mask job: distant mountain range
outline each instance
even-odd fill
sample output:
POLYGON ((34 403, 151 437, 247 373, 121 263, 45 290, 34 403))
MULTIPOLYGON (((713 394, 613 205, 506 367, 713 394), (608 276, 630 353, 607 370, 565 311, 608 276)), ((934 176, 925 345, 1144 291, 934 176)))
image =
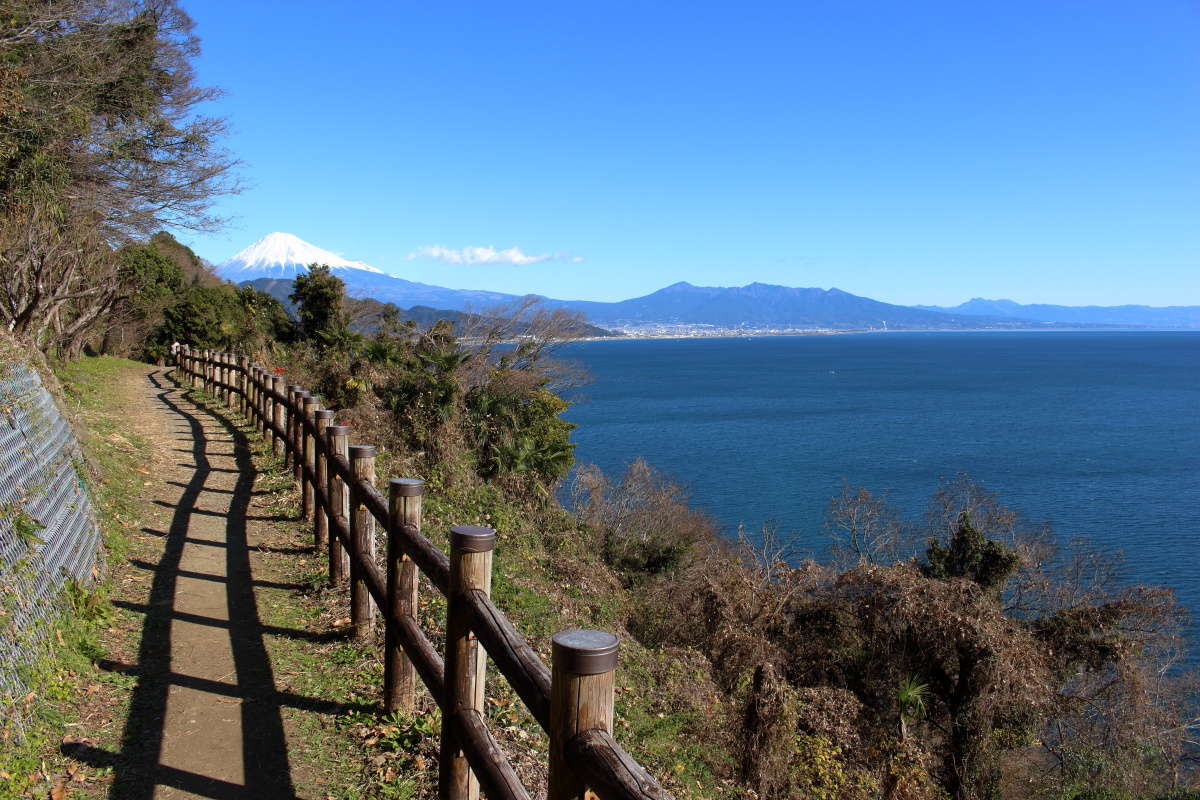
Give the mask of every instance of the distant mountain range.
POLYGON ((1039 304, 1022 305, 1008 299, 992 300, 975 298, 955 307, 928 306, 915 306, 922 309, 960 315, 1069 324, 1167 328, 1200 328, 1200 306, 1183 306, 1153 307, 1141 305, 1103 306, 1070 306, 1039 304))
MULTIPOLYGON (((710 325, 722 328, 810 329, 815 328, 849 329, 901 328, 908 329, 972 328, 980 326, 980 319, 889 304, 854 295, 838 289, 796 288, 759 283, 738 287, 705 287, 679 282, 645 296, 618 302, 556 301, 568 309, 581 312, 598 324, 621 326, 655 324, 710 325)), ((995 326, 1012 327, 1003 320, 992 320, 995 326)))
MULTIPOLYGON (((724 329, 828 329, 835 330, 880 329, 932 330, 938 329, 1116 327, 1200 328, 1200 306, 1157 308, 1143 306, 1081 307, 1018 304, 1008 300, 973 300, 956 307, 892 305, 836 289, 798 288, 755 283, 740 287, 700 287, 682 281, 642 297, 616 302, 575 301, 540 298, 546 306, 580 312, 596 325, 617 328, 643 328, 657 325, 708 326, 724 329)), ((392 303, 404 310, 419 306, 429 309, 481 312, 517 302, 520 296, 495 292, 453 289, 401 279, 362 262, 351 261, 286 233, 271 233, 217 267, 219 276, 240 283, 261 279, 290 280, 313 264, 325 264, 346 283, 348 296, 392 303)))

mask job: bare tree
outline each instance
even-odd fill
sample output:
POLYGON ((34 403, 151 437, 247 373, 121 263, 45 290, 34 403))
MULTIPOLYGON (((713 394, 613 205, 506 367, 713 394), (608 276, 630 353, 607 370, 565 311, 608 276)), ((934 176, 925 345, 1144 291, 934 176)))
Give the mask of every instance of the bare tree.
POLYGON ((582 383, 584 373, 576 365, 551 357, 562 344, 582 338, 587 327, 583 314, 545 307, 537 296, 526 296, 511 303, 468 316, 466 326, 460 338, 473 355, 464 376, 468 385, 479 385, 486 381, 489 374, 496 369, 537 377, 543 384, 555 392, 582 383))
POLYGON ((582 466, 577 470, 571 489, 573 508, 582 520, 599 533, 601 554, 611 564, 631 576, 656 574, 673 569, 695 544, 715 539, 715 529, 711 519, 689 506, 687 492, 641 458, 629 464, 619 483, 613 483, 595 466, 582 466))
POLYGON ((225 123, 197 113, 199 105, 215 96, 216 91, 196 86, 190 60, 198 52, 190 18, 170 0, 0 0, 0 261, 7 280, 0 286, 0 317, 9 331, 41 346, 73 351, 128 289, 120 282, 113 250, 163 227, 211 229, 221 222, 209 213, 214 196, 237 189, 231 177, 235 161, 217 144, 225 123))
POLYGON ((846 482, 838 495, 832 498, 826 513, 825 526, 833 538, 832 553, 837 564, 843 568, 861 565, 879 565, 891 563, 896 560, 903 536, 904 525, 897 511, 882 498, 861 487, 852 487, 846 482))
POLYGON ((737 551, 751 573, 757 576, 762 589, 778 588, 780 596, 784 594, 781 587, 782 579, 790 574, 793 565, 798 559, 794 541, 780 536, 778 528, 774 523, 766 522, 760 528, 758 536, 752 536, 743 524, 739 524, 737 534, 737 551))

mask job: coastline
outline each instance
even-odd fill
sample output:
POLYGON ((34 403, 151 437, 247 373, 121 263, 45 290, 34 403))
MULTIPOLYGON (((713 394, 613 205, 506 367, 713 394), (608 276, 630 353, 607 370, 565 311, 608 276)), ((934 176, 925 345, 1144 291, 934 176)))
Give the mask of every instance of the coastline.
POLYGON ((578 342, 593 341, 683 340, 694 339, 721 339, 848 335, 853 334, 905 334, 920 333, 935 334, 958 333, 1168 333, 1200 333, 1200 328, 1172 328, 1104 327, 1090 326, 1086 327, 1002 327, 956 328, 841 329, 751 330, 720 330, 709 332, 623 332, 608 336, 588 336, 569 340, 578 342))

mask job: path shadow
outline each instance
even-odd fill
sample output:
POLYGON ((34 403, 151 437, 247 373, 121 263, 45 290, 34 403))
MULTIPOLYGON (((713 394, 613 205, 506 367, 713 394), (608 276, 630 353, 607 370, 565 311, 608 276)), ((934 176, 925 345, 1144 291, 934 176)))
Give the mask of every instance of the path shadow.
MULTIPOLYGON (((171 622, 179 616, 174 605, 181 560, 197 503, 215 469, 209 464, 209 440, 199 415, 175 401, 181 389, 166 382, 164 369, 149 375, 158 400, 186 425, 193 438, 194 473, 182 490, 165 537, 165 551, 155 568, 144 622, 136 672, 137 678, 119 757, 112 760, 116 772, 109 796, 114 800, 152 800, 156 786, 167 786, 209 798, 251 800, 295 797, 281 712, 284 699, 275 688, 273 671, 263 639, 268 629, 261 623, 255 599, 246 526, 254 476, 247 439, 233 424, 212 414, 232 439, 238 473, 226 525, 226 595, 229 619, 228 626, 237 682, 203 689, 217 697, 231 694, 249 701, 240 704, 244 786, 170 767, 161 763, 169 690, 187 680, 171 670, 171 622)), ((103 760, 103 752, 80 752, 72 754, 84 761, 103 760)))

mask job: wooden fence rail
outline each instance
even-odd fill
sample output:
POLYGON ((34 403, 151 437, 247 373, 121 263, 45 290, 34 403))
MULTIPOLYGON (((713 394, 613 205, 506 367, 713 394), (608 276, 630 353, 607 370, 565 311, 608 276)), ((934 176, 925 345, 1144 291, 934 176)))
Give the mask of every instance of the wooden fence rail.
POLYGON ((375 619, 381 620, 385 632, 383 706, 387 711, 414 709, 416 678, 420 679, 443 713, 439 790, 442 800, 477 800, 481 788, 491 800, 526 800, 530 797, 486 724, 484 690, 487 655, 549 737, 549 800, 578 800, 595 795, 607 800, 671 800, 668 792, 612 738, 617 636, 601 631, 563 630, 554 636, 551 670, 490 598, 492 549, 497 538, 493 529, 470 526, 453 527, 449 557, 420 533, 422 480, 392 478, 387 498, 375 486, 374 446, 348 443, 348 427, 335 424, 335 412, 323 409, 319 398, 239 355, 183 347, 177 357, 183 379, 242 412, 292 471, 300 490, 302 516, 313 523, 314 548, 327 551, 331 586, 349 586, 354 636, 369 639, 375 619), (418 569, 447 600, 446 652, 441 656, 416 621, 418 569), (382 570, 375 551, 376 527, 387 534, 382 570))

